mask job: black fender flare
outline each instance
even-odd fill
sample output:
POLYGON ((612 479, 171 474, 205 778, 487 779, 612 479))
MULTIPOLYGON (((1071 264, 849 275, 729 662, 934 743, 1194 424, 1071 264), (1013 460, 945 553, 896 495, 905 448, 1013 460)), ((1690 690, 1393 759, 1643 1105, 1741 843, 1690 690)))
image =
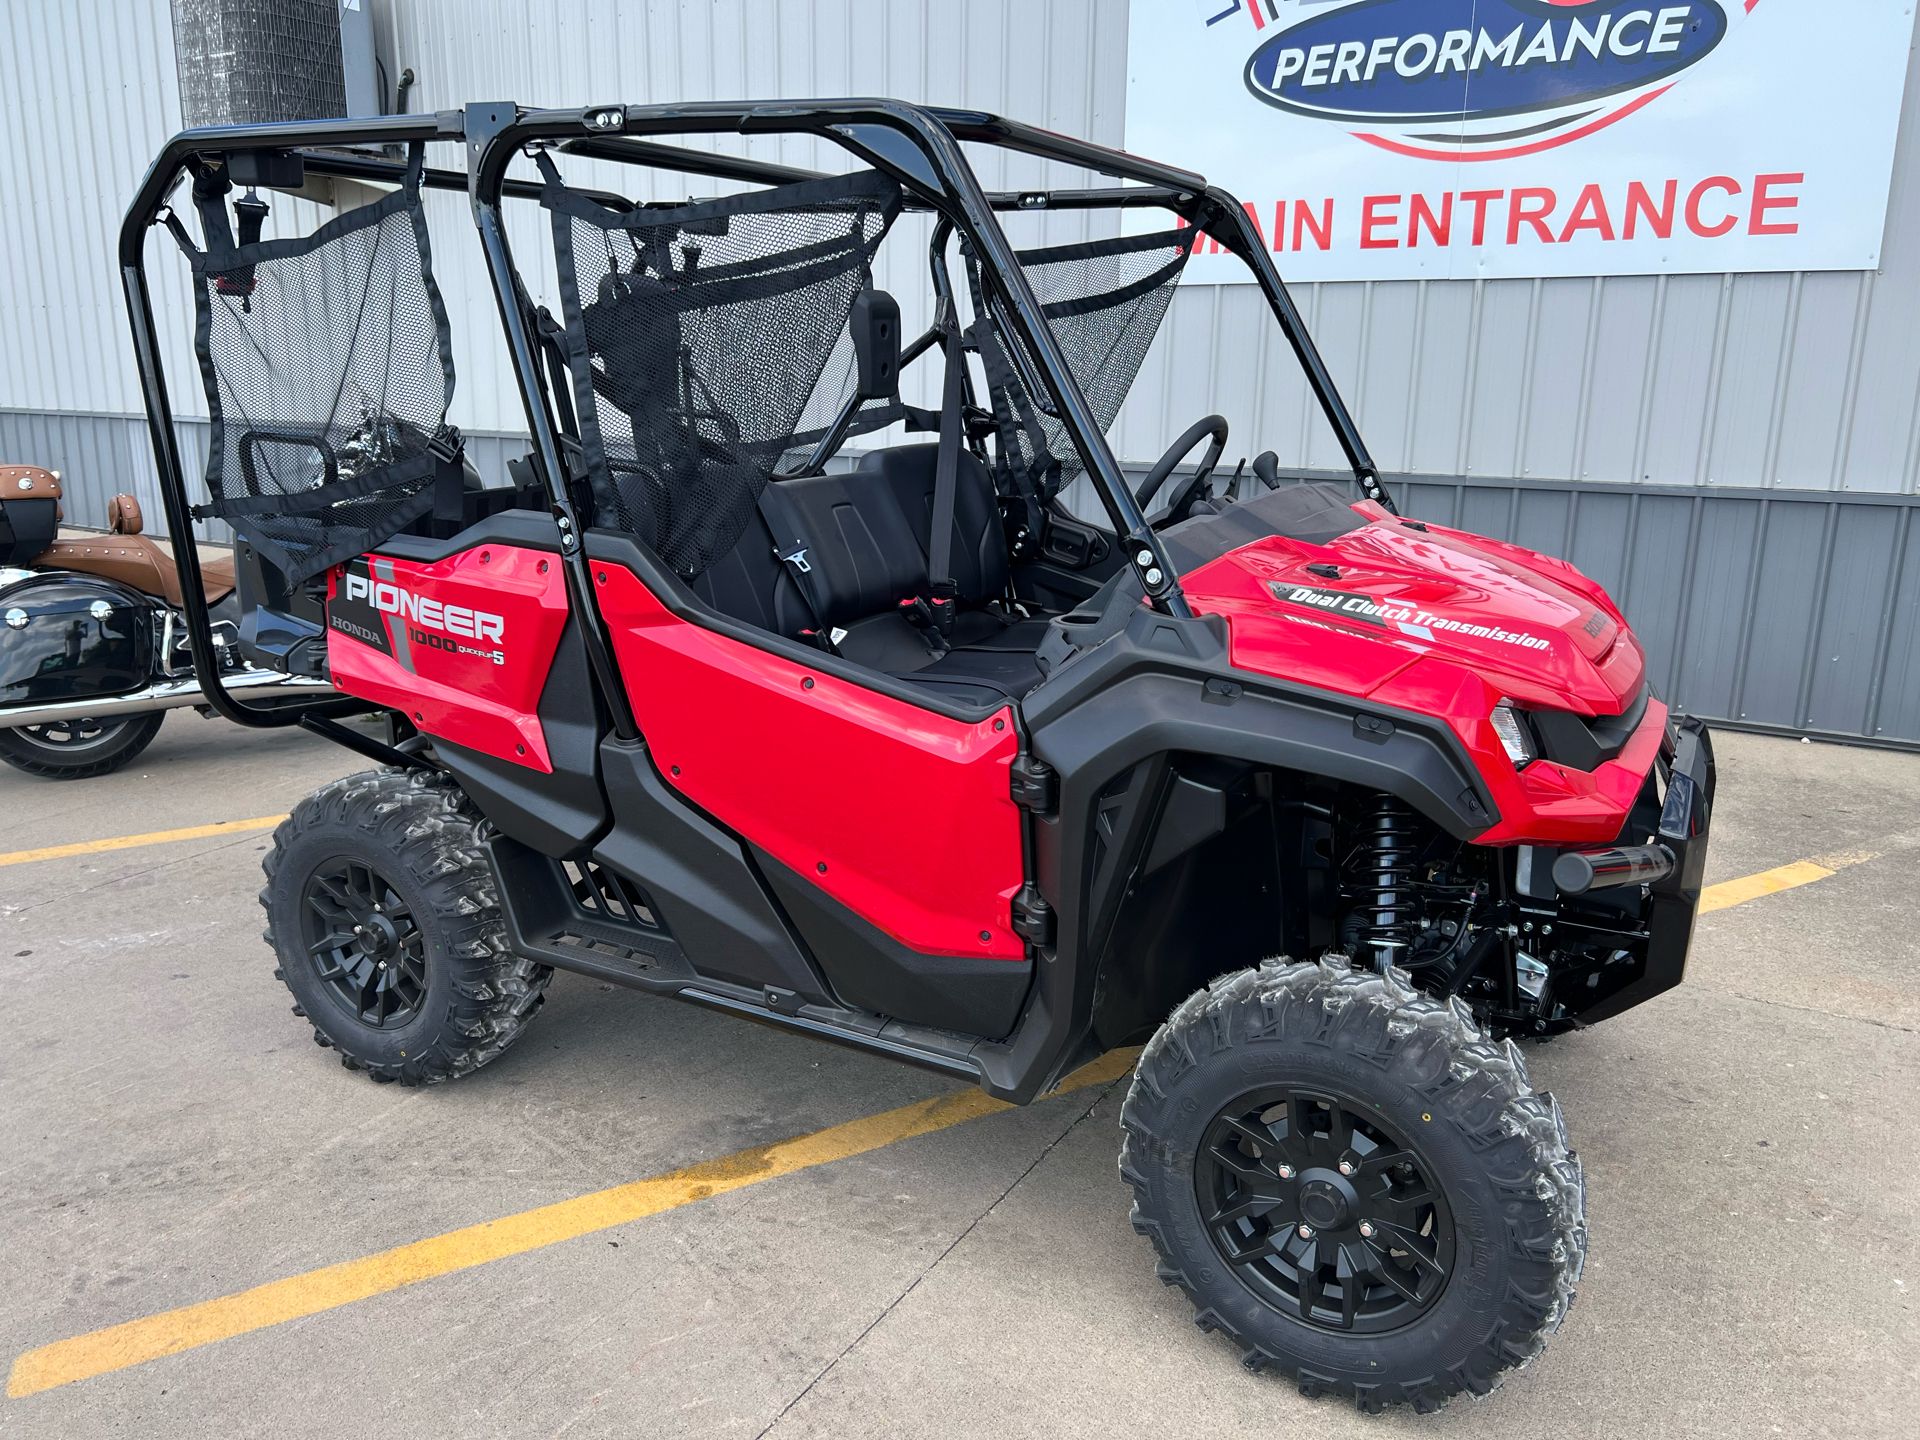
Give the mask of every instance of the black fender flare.
MULTIPOLYGON (((1032 875, 1055 920, 1049 963, 1039 966, 1027 1025, 1011 1047, 1032 1073, 1050 1080, 1085 1050, 1103 956, 1096 890, 1096 806, 1114 779, 1145 763, 1165 768, 1168 757, 1188 753, 1331 778, 1397 795, 1450 835, 1470 841, 1497 822, 1498 812, 1462 743, 1441 720, 1238 670, 1230 664, 1226 622, 1218 616, 1173 618, 1142 608, 1116 634, 1065 662, 1022 703, 1028 759, 1052 770, 1047 796, 1029 815, 1032 875)), ((1153 837, 1136 833, 1124 842, 1143 847, 1153 837)))
POLYGON ((1189 752, 1330 778, 1396 795, 1452 836, 1471 841, 1499 820, 1497 808, 1462 743, 1443 720, 1234 669, 1229 662, 1225 621, 1213 616, 1179 620, 1142 609, 1122 632, 1072 661, 1029 696, 1023 711, 1032 754, 1058 772, 1063 816, 1070 790, 1096 794, 1114 775, 1159 753, 1189 752))

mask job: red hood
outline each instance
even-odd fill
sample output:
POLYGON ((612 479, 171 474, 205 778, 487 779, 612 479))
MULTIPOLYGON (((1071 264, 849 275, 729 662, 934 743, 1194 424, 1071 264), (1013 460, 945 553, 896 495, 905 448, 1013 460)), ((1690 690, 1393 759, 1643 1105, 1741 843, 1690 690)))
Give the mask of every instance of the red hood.
POLYGON ((1639 693, 1644 677, 1644 653, 1602 590, 1571 566, 1528 550, 1438 527, 1415 528, 1368 504, 1353 507, 1370 523, 1321 545, 1274 536, 1245 545, 1183 576, 1183 588, 1194 610, 1228 618, 1235 665, 1364 696, 1413 666, 1428 670, 1443 662, 1471 670, 1523 705, 1547 706, 1596 715, 1618 714, 1639 693))

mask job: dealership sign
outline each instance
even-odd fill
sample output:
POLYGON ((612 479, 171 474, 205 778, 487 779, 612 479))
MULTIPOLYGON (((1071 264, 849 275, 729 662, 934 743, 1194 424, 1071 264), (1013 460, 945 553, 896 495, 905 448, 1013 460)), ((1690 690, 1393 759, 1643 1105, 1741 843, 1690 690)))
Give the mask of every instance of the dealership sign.
MULTIPOLYGON (((1127 148, 1199 169, 1237 195, 1286 276, 1307 280, 1877 268, 1913 24, 1912 6, 1889 0, 1131 0, 1127 148)), ((1239 263, 1203 241, 1187 274, 1200 282, 1246 279, 1239 263)))

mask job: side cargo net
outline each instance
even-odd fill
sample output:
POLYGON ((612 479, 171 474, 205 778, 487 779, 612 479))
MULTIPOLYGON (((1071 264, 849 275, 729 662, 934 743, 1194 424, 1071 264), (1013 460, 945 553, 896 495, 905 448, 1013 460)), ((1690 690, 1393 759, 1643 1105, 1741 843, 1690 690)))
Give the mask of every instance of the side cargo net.
MULTIPOLYGON (((1199 231, 1188 228, 1016 251, 1015 256, 1041 306, 1043 315, 1103 433, 1113 425, 1166 315, 1199 231)), ((972 336, 982 359, 1000 437, 997 457, 1003 494, 1027 494, 1045 505, 1085 468, 1063 422, 1052 413, 1036 363, 1002 319, 996 301, 985 301, 978 259, 970 252, 964 257, 977 318, 972 336)))
POLYGON ((552 214, 568 360, 596 523, 630 532, 683 578, 694 579, 739 541, 776 466, 795 443, 795 429, 847 324, 855 297, 869 281, 873 255, 901 207, 900 188, 874 171, 791 184, 714 200, 616 210, 562 184, 549 156, 537 155, 547 181, 542 202, 552 214))
POLYGON ((193 187, 206 248, 196 248, 177 217, 165 220, 190 262, 195 281, 196 347, 213 425, 206 479, 211 501, 194 513, 222 519, 297 584, 374 547, 436 508, 456 517, 463 474, 458 432, 445 423, 455 383, 446 311, 434 281, 420 188, 424 146, 414 144, 401 188, 373 203, 339 216, 306 237, 260 241, 267 206, 250 192, 233 205, 241 233, 237 245, 227 217, 225 172, 202 170, 193 187))

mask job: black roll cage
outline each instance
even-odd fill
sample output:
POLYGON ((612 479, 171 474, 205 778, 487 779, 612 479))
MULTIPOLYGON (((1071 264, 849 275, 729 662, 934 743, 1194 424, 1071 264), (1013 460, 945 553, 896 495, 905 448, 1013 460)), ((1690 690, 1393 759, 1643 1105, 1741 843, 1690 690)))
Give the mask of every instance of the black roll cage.
MULTIPOLYGON (((118 259, 144 405, 182 591, 191 651, 209 705, 235 723, 263 727, 303 724, 388 760, 387 748, 332 724, 331 717, 370 708, 354 700, 322 700, 265 708, 239 702, 222 685, 192 528, 193 517, 144 266, 149 228, 171 217, 166 199, 186 172, 235 151, 297 151, 309 175, 398 182, 405 163, 362 148, 424 142, 465 142, 467 172, 429 166, 421 177, 424 188, 466 191, 487 264, 550 513, 557 524, 570 601, 616 737, 634 739, 639 733, 596 604, 554 407, 542 367, 542 347, 517 277, 499 209, 503 197, 538 199, 540 184, 506 176, 507 165, 528 146, 547 145, 571 155, 772 186, 821 177, 813 170, 661 144, 650 135, 809 134, 834 142, 902 184, 908 208, 938 214, 936 257, 955 229, 980 257, 987 297, 1039 367, 1040 394, 1065 427, 1156 610, 1190 619, 1179 582, 1069 368, 995 211, 1170 208, 1241 257, 1256 278, 1366 498, 1393 507, 1364 441, 1250 217, 1238 200, 1197 174, 983 112, 920 106, 882 98, 525 109, 506 101, 425 114, 201 128, 173 136, 149 168, 122 221, 118 259), (960 150, 962 142, 990 145, 1084 168, 1130 183, 1118 187, 986 192, 960 150), (1164 578, 1145 585, 1149 569, 1164 578)), ((936 288, 945 276, 936 258, 936 288)))

